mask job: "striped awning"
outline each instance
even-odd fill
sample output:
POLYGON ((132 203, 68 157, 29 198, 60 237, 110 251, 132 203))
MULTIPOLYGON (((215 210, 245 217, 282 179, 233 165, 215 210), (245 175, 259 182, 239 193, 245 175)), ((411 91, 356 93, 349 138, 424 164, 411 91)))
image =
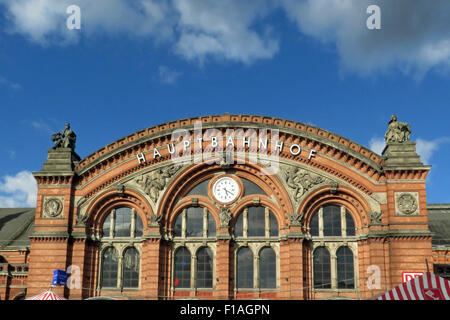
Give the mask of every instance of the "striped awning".
POLYGON ((376 298, 378 300, 450 300, 450 281, 430 273, 425 273, 421 276, 418 276, 398 286, 376 298))
POLYGON ((50 290, 49 290, 42 293, 27 299, 28 300, 66 300, 65 298, 60 296, 56 294, 50 290))

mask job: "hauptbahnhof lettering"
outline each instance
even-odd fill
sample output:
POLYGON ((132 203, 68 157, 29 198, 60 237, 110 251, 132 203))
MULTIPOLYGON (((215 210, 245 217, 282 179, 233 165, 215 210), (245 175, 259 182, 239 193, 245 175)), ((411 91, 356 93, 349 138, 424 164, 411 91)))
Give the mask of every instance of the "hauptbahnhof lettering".
POLYGON ((426 272, 428 268, 441 276, 448 277, 450 260, 450 204, 428 204, 426 198, 426 179, 431 167, 422 163, 410 138, 411 127, 393 117, 387 126, 385 151, 379 155, 350 140, 328 131, 294 121, 262 116, 225 114, 178 120, 141 130, 110 144, 82 159, 75 152, 76 135, 70 127, 52 137, 54 143, 41 170, 34 173, 38 186, 36 209, 0 209, 0 299, 19 299, 36 295, 49 287, 54 269, 69 271, 68 285, 52 289, 67 299, 84 299, 96 297, 112 297, 146 299, 330 299, 335 298, 368 299, 386 291, 401 283, 405 272, 426 272))

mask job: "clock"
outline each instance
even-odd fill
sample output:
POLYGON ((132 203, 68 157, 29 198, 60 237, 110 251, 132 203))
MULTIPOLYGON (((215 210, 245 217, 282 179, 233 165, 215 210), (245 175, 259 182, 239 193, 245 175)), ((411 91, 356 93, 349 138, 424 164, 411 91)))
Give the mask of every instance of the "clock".
POLYGON ((229 203, 237 199, 240 193, 240 186, 236 180, 228 176, 217 179, 212 188, 212 193, 216 200, 222 203, 229 203))

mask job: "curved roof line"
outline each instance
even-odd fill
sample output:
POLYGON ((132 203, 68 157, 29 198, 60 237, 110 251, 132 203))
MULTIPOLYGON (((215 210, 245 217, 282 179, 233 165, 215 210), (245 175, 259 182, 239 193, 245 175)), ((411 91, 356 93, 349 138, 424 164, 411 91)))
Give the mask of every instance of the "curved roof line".
POLYGON ((158 138, 166 135, 176 129, 192 129, 195 121, 202 121, 202 127, 206 129, 229 125, 239 126, 243 128, 252 128, 260 126, 268 129, 275 128, 283 132, 306 137, 316 141, 324 143, 337 149, 342 150, 380 170, 383 157, 363 146, 351 140, 329 131, 314 126, 291 120, 276 117, 256 115, 234 114, 225 113, 221 115, 211 115, 186 118, 167 122, 140 130, 117 140, 96 151, 79 161, 75 168, 76 171, 83 172, 93 166, 105 159, 119 152, 152 139, 158 138))

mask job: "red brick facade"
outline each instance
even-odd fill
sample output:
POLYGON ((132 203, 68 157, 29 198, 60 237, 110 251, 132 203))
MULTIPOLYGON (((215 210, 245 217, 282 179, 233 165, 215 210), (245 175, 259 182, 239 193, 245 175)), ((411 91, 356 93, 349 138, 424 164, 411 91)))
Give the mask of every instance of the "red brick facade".
MULTIPOLYGON (((428 264, 450 262, 448 250, 433 252, 428 222, 425 180, 430 167, 423 165, 385 169, 384 158, 361 146, 335 134, 308 125, 275 118, 227 114, 175 121, 140 131, 108 145, 75 164, 71 172, 35 172, 39 188, 36 209, 35 228, 31 238, 30 255, 19 261, 28 263, 29 269, 26 281, 26 293, 28 297, 39 293, 50 286, 53 270, 58 269, 65 270, 72 265, 79 267, 80 288, 55 287, 54 291, 70 299, 81 299, 104 295, 122 295, 142 299, 173 299, 185 297, 213 299, 318 299, 334 297, 366 299, 384 292, 401 283, 403 272, 425 272, 428 264), (136 182, 155 170, 172 165, 171 154, 166 146, 171 143, 172 130, 183 128, 189 130, 189 139, 194 145, 194 121, 200 121, 204 127, 202 147, 194 156, 204 151, 211 144, 208 129, 217 129, 226 145, 227 130, 272 128, 280 130, 278 140, 285 144, 279 156, 280 171, 273 175, 261 175, 261 163, 236 163, 238 153, 249 155, 257 152, 257 136, 253 135, 254 141, 245 146, 235 135, 235 163, 227 166, 220 164, 221 159, 215 157, 216 163, 186 163, 164 180, 164 185, 154 202, 151 194, 136 182), (239 216, 245 208, 256 203, 270 209, 278 222, 278 236, 267 241, 266 245, 273 247, 276 254, 277 283, 274 289, 241 289, 236 287, 236 246, 243 244, 233 237, 233 229, 239 216), (174 247, 186 245, 174 238, 174 225, 179 215, 192 204, 208 209, 217 227, 214 240, 203 243, 213 248, 213 287, 209 289, 180 290, 174 287, 174 247), (101 250, 107 245, 101 231, 104 220, 111 211, 119 207, 132 208, 143 224, 143 236, 133 244, 140 252, 139 286, 132 289, 105 289, 101 287, 101 250), (329 248, 332 261, 336 260, 333 251, 349 240, 354 256, 354 289, 316 289, 313 284, 313 247, 322 246, 329 248), (242 195, 228 207, 232 215, 229 225, 223 227, 220 216, 221 204, 214 200, 210 190, 207 194, 189 194, 193 187, 204 181, 212 180, 224 174, 247 180, 261 189, 265 194, 242 195), (355 236, 348 239, 313 238, 310 233, 313 216, 326 205, 338 206, 347 210, 354 222, 355 236), (284 168, 298 168, 313 177, 320 177, 319 181, 296 198, 295 192, 287 183, 284 168), (417 206, 415 214, 399 214, 400 197, 406 194, 417 206), (57 199, 63 205, 58 217, 46 216, 44 208, 48 199, 57 199), (379 269, 379 286, 374 288, 367 281, 373 274, 371 266, 379 269), (301 148, 301 152, 295 156, 289 147, 294 144, 301 148), (154 158, 155 147, 161 155, 154 158), (145 162, 137 157, 142 153, 145 157, 145 162), (317 151, 312 158, 311 149, 317 151)), ((0 275, 0 299, 13 299, 18 293, 12 289, 6 294, 4 289, 13 285, 0 275)), ((13 277, 17 283, 24 284, 20 277, 13 277)))

